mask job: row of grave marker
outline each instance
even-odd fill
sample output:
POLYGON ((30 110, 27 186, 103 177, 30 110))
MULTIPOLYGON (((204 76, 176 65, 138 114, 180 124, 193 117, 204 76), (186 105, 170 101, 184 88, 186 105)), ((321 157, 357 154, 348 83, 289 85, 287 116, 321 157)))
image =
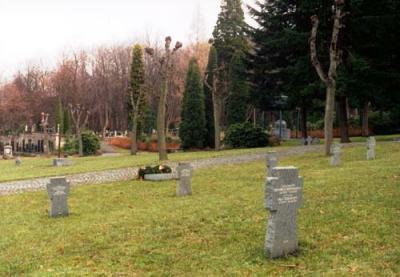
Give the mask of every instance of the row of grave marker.
MULTIPOLYGON (((303 197, 303 179, 299 174, 298 168, 294 167, 278 167, 278 152, 271 152, 267 154, 266 161, 267 178, 265 184, 265 207, 270 213, 268 220, 264 247, 266 256, 273 259, 283 257, 298 251, 297 218, 297 213, 302 203, 303 197)), ((70 185, 65 178, 53 178, 47 188, 51 204, 50 217, 67 216, 69 213, 67 201, 70 189, 70 185)), ((189 163, 180 163, 177 169, 178 178, 176 196, 185 196, 192 195, 192 180, 193 170, 189 163)), ((368 158, 375 158, 375 150, 376 142, 374 138, 368 139, 368 158)), ((335 146, 332 151, 333 153, 332 161, 337 165, 340 161, 340 146, 335 146)))
MULTIPOLYGON (((330 160, 330 164, 333 166, 340 166, 341 164, 341 153, 342 145, 340 144, 336 144, 332 145, 331 150, 332 155, 330 160)), ((376 158, 376 141, 375 137, 369 137, 367 140, 367 160, 375 160, 376 158)))

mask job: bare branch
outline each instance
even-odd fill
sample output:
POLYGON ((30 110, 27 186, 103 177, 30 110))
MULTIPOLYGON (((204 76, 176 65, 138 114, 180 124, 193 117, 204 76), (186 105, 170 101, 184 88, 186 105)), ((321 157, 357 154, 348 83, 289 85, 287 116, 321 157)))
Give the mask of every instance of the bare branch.
POLYGON ((316 70, 318 75, 322 81, 326 84, 328 83, 328 78, 322 68, 317 56, 316 39, 319 26, 319 20, 317 15, 313 15, 311 18, 312 26, 312 28, 310 40, 310 45, 311 61, 316 70))

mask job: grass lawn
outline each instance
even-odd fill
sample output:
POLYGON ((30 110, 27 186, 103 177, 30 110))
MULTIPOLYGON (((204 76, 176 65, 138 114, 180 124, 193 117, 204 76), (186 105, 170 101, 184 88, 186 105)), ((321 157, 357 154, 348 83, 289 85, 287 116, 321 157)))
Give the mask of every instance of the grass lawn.
POLYGON ((56 275, 79 276, 83 275, 130 276, 134 275, 171 276, 266 276, 270 275, 287 276, 311 275, 346 276, 399 276, 400 269, 400 142, 377 145, 377 161, 366 161, 365 147, 344 149, 342 167, 331 168, 327 158, 315 153, 283 159, 280 164, 298 166, 305 180, 304 203, 298 216, 300 247, 299 255, 272 261, 265 258, 263 252, 267 212, 263 207, 265 166, 262 162, 243 165, 231 165, 196 171, 193 181, 194 196, 186 198, 174 197, 175 182, 151 183, 137 181, 78 187, 72 189, 70 199, 71 217, 51 220, 47 216, 48 202, 46 192, 28 193, 0 198, 0 276, 17 275, 52 276, 56 275))
MULTIPOLYGON (((75 162, 73 166, 57 168, 52 166, 53 158, 22 158, 23 162, 21 167, 15 167, 15 161, 11 160, 0 160, 0 182, 52 176, 65 175, 69 175, 79 173, 100 171, 104 170, 131 167, 153 164, 158 164, 158 153, 141 152, 136 156, 131 156, 126 152, 118 156, 102 156, 96 157, 70 158, 75 162)), ((180 161, 200 159, 254 153, 261 153, 271 151, 272 148, 267 148, 244 149, 228 150, 216 152, 212 151, 184 152, 169 154, 170 161, 180 161)), ((284 147, 276 147, 274 150, 284 149, 284 147)))

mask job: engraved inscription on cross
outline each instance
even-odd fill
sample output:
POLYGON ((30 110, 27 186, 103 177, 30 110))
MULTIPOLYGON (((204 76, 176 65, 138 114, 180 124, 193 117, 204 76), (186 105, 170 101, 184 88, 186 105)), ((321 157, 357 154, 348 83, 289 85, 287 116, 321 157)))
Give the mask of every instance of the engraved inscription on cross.
POLYGON ((51 208, 49 213, 50 217, 69 216, 68 204, 67 202, 69 194, 70 189, 70 185, 65 178, 52 178, 47 186, 48 195, 51 201, 51 208))
POLYGON ((265 190, 265 208, 269 210, 270 214, 268 221, 268 223, 265 246, 265 252, 268 257, 273 258, 277 258, 285 256, 294 252, 298 249, 297 226, 297 211, 300 207, 302 202, 303 182, 302 178, 299 175, 298 169, 294 167, 274 167, 271 172, 271 177, 267 178, 265 190))

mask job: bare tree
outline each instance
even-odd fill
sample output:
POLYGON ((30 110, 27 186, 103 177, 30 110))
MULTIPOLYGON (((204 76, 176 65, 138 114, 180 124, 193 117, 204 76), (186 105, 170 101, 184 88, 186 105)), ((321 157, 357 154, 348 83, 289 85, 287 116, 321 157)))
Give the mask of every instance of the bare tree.
MULTIPOLYGON (((159 101, 158 109, 157 124, 158 146, 159 156, 160 161, 168 160, 167 150, 166 143, 166 105, 169 87, 169 82, 170 72, 174 66, 173 59, 173 55, 182 47, 182 43, 178 41, 173 49, 171 50, 172 39, 168 36, 165 40, 165 52, 159 61, 159 63, 162 81, 162 86, 161 93, 159 101)), ((146 48, 146 53, 153 57, 155 52, 153 48, 146 48)))
POLYGON ((75 128, 79 143, 79 156, 82 157, 83 155, 83 148, 82 131, 85 127, 87 125, 90 113, 89 111, 84 108, 81 104, 74 105, 70 104, 69 107, 72 120, 75 128))
POLYGON ((347 13, 343 13, 344 0, 335 0, 334 13, 334 20, 329 55, 330 53, 330 59, 329 70, 327 74, 324 71, 321 64, 318 59, 316 41, 319 24, 319 19, 317 15, 313 15, 311 18, 312 26, 310 41, 310 45, 311 61, 319 77, 326 87, 325 122, 324 132, 325 134, 325 155, 331 155, 330 151, 333 140, 333 127, 335 107, 335 99, 337 84, 337 69, 341 62, 341 56, 342 52, 338 44, 340 31, 343 27, 342 22, 347 13))

